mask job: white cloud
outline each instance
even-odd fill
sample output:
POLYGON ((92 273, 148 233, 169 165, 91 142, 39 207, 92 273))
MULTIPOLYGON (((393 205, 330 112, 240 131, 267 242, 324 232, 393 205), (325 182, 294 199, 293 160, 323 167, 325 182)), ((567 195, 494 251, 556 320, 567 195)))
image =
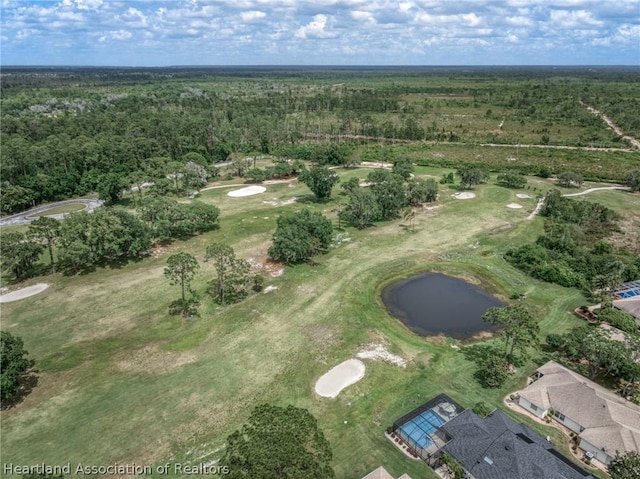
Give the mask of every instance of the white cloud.
POLYGON ((479 25, 482 21, 483 20, 474 13, 468 13, 470 14, 465 14, 461 15, 462 20, 469 26, 474 27, 479 25))
POLYGON ((90 10, 99 8, 103 3, 103 0, 75 0, 75 4, 78 9, 81 10, 90 10))
POLYGON ((125 30, 118 30, 116 31, 110 31, 100 37, 99 40, 101 42, 105 42, 110 39, 121 41, 128 40, 134 35, 130 32, 125 30))
POLYGON ((244 22, 250 22, 254 21, 259 20, 266 17, 267 16, 265 12, 256 10, 251 11, 241 12, 241 17, 244 22))
POLYGON ((506 23, 513 26, 525 27, 529 27, 533 25, 533 20, 525 16, 523 16, 517 15, 519 16, 510 16, 506 17, 506 23))
POLYGON ((570 11, 564 10, 552 10, 550 13, 550 18, 552 23, 562 28, 577 28, 587 26, 600 26, 604 23, 598 20, 594 17, 592 12, 584 10, 574 10, 570 11))
POLYGON ((295 36, 297 38, 331 38, 336 36, 335 34, 326 30, 327 25, 329 18, 327 15, 321 14, 317 14, 309 24, 301 27, 296 31, 295 36))

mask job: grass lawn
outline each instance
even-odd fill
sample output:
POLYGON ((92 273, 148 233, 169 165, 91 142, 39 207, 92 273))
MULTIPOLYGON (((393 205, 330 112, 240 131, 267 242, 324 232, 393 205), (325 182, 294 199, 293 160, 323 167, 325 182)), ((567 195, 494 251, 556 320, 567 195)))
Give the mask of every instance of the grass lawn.
MULTIPOLYGON (((200 316, 188 322, 168 315, 168 304, 181 294, 162 275, 168 255, 184 250, 203 260, 205 247, 214 242, 230 242, 239 256, 263 262, 279 213, 310 206, 336 221, 335 206, 341 198, 337 186, 332 201, 322 204, 312 203, 308 187, 295 181, 267 186, 266 193, 244 198, 227 197, 230 187, 204 191, 198 200, 219 205, 221 229, 164 247, 145 260, 72 277, 52 275, 37 279, 53 284, 47 291, 33 298, 2 305, 2 328, 22 337, 40 372, 37 387, 17 407, 1 412, 3 462, 18 464, 132 463, 150 465, 173 461, 196 464, 218 458, 227 435, 242 425, 255 405, 264 402, 308 408, 317 418, 334 451, 336 477, 357 479, 381 464, 396 476, 406 472, 415 477, 436 477, 423 463, 408 459, 383 437, 384 430, 397 418, 442 391, 469 408, 479 401, 504 410, 501 399, 521 386, 544 356, 539 352, 499 390, 482 389, 473 378, 474 367, 454 345, 464 348, 465 344, 443 338, 420 339, 385 312, 378 291, 387 281, 422 271, 439 271, 473 280, 503 298, 524 291, 541 321, 541 336, 564 331, 580 323, 569 311, 585 302, 579 291, 532 280, 505 262, 502 255, 509 247, 533 240, 542 230, 542 218, 526 219, 537 199, 519 199, 514 191, 489 184, 476 187, 477 198, 459 201, 450 196, 457 190, 441 185, 439 208, 416 212, 415 233, 403 228, 403 220, 392 221, 364 231, 346 229, 347 240, 314 263, 287 267, 281 276, 269 276, 265 285, 278 286, 274 292, 254 294, 240 304, 218 307, 203 293, 213 274, 212 264, 201 262, 202 269, 192 286, 201 298, 200 316), (365 360, 367 375, 331 401, 314 395, 314 382, 330 368, 372 344, 380 343, 409 362, 405 369, 382 361, 365 360), (505 208, 510 201, 523 204, 522 210, 505 208)), ((615 209, 637 208, 637 197, 621 192, 602 192, 615 209)), ((534 428, 551 437, 566 453, 567 447, 555 429, 534 424, 534 428)), ((419 167, 417 175, 440 177, 447 169, 419 167)), ((370 169, 337 170, 341 176, 364 178, 370 169)), ((541 188, 552 183, 539 180, 541 188)))

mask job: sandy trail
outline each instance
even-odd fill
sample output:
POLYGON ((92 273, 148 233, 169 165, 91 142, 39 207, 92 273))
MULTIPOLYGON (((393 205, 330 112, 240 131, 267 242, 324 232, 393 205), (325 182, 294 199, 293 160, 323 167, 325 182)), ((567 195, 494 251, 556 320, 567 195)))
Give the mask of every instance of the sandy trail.
POLYGON ((526 219, 529 220, 533 219, 539 212, 542 207, 543 207, 544 203, 544 198, 541 198, 538 202, 535 208, 532 212, 526 219))
MULTIPOLYGON (((573 197, 585 195, 589 194, 593 192, 605 190, 618 190, 629 191, 629 188, 624 186, 612 186, 608 187, 600 187, 590 188, 581 192, 565 194, 561 196, 568 197, 573 197)), ((529 220, 533 219, 538 213, 542 207, 544 203, 544 198, 541 198, 538 202, 535 209, 527 218, 529 220)))
POLYGON ((628 187, 622 186, 611 186, 609 187, 601 187, 591 188, 580 192, 574 193, 565 194, 562 196, 567 197, 572 197, 585 195, 596 191, 607 190, 624 190, 628 191, 629 189, 628 187))
POLYGON ((16 301, 30 297, 40 293, 48 288, 50 284, 44 283, 37 283, 37 284, 23 288, 1 295, 0 296, 0 303, 7 303, 11 302, 16 301))
POLYGON ((614 132, 628 141, 636 148, 640 148, 640 141, 633 137, 625 134, 622 129, 615 124, 609 117, 602 112, 580 101, 580 104, 585 107, 588 111, 597 116, 601 118, 614 132))

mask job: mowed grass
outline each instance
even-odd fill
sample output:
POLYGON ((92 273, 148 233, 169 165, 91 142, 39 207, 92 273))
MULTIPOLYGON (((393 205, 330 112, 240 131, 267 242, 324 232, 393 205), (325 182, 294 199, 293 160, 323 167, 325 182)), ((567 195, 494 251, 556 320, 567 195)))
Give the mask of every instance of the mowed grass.
MULTIPOLYGON (((455 188, 442 187, 437 209, 417 211, 414 232, 409 232, 400 219, 361 232, 350 228, 343 231, 350 239, 313 263, 284 268, 284 275, 266 279, 278 290, 253 295, 239 305, 215 306, 204 292, 213 276, 212 264, 203 262, 205 246, 220 241, 231 243, 240 257, 263 260, 279 213, 307 207, 322 211, 336 222, 335 203, 342 200, 337 186, 332 201, 322 204, 312 203, 308 188, 296 181, 268 186, 265 193, 244 198, 229 198, 227 188, 208 190, 198 199, 221 207, 220 229, 185 241, 177 241, 144 260, 71 277, 54 275, 44 278, 53 285, 46 292, 27 300, 3 305, 2 328, 22 337, 39 370, 39 384, 18 407, 2 412, 2 461, 17 464, 133 463, 152 465, 170 460, 196 464, 220 457, 226 436, 244 423, 254 406, 263 402, 309 408, 332 445, 337 478, 358 478, 381 464, 397 477, 405 471, 414 477, 436 477, 422 462, 409 460, 384 438, 384 431, 395 419, 442 391, 469 408, 479 401, 504 409, 502 399, 510 392, 523 386, 526 377, 544 357, 538 353, 499 390, 483 390, 472 377, 475 367, 449 339, 419 339, 385 312, 378 297, 381 286, 394 278, 431 270, 460 276, 480 284, 502 298, 524 291, 541 321, 542 337, 551 332, 562 332, 580 323, 569 311, 586 301, 578 291, 532 280, 505 262, 502 255, 509 247, 533 240, 542 230, 542 218, 526 219, 537 200, 516 198, 516 192, 490 184, 478 186, 474 200, 455 200, 455 188), (316 397, 313 383, 332 366, 379 342, 408 361, 406 369, 381 361, 366 360, 367 374, 333 400, 316 397), (162 274, 168 255, 186 250, 201 260, 202 269, 192 286, 201 299, 200 316, 188 322, 168 314, 168 304, 179 297, 179 288, 170 285, 162 274), (520 210, 505 208, 512 200, 525 206, 520 210), (286 203, 295 196, 302 202, 286 203)), ((370 169, 337 170, 341 176, 364 178, 370 169)), ((535 425, 540 430, 567 451, 556 430, 535 425)), ((621 207, 633 196, 622 192, 607 192, 621 207)), ((445 170, 420 167, 418 175, 440 176, 445 170)))

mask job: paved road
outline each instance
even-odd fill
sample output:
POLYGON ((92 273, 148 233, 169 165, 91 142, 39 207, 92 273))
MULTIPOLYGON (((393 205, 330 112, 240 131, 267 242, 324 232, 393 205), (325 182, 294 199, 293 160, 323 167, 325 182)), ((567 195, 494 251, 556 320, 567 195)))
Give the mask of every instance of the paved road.
MULTIPOLYGON (((48 210, 62 206, 76 204, 80 204, 85 205, 85 211, 90 212, 97 208, 102 206, 103 202, 102 200, 89 199, 71 199, 38 206, 29 210, 16 214, 4 217, 0 221, 0 226, 10 226, 25 225, 36 219, 34 216, 42 213, 48 210)), ((50 216, 56 219, 60 219, 64 217, 64 214, 56 214, 50 216)))

